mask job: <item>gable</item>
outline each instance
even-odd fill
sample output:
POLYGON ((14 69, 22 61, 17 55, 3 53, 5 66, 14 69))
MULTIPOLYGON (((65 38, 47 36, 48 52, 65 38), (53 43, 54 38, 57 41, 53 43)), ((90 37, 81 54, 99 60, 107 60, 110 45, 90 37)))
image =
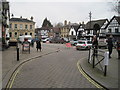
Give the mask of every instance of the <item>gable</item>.
POLYGON ((114 16, 106 26, 105 29, 109 27, 116 27, 120 26, 120 17, 118 17, 114 16))
POLYGON ((72 27, 70 30, 69 35, 72 35, 72 31, 74 36, 75 34, 76 36, 76 32, 74 28, 72 27))

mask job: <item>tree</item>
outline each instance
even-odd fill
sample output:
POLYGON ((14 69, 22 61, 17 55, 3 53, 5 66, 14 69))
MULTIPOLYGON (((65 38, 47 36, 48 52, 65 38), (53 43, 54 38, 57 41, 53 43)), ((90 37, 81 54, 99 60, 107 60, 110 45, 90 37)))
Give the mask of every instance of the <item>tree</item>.
POLYGON ((113 2, 113 6, 112 10, 116 12, 116 14, 117 12, 119 16, 120 14, 120 0, 116 0, 114 4, 113 2))
POLYGON ((46 17, 43 22, 42 27, 53 27, 53 26, 49 20, 48 21, 46 17))
POLYGON ((56 24, 55 27, 62 27, 63 25, 64 24, 60 22, 56 24))

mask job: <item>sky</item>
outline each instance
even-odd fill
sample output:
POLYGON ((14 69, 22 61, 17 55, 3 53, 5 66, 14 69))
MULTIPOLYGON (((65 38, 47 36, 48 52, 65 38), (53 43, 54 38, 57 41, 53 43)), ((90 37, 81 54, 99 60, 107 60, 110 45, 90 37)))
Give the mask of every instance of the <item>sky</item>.
POLYGON ((105 19, 110 19, 117 14, 110 9, 112 8, 111 5, 113 4, 114 0, 8 0, 10 3, 10 13, 14 15, 14 17, 20 18, 18 17, 22 16, 24 18, 28 18, 29 20, 32 15, 36 23, 36 27, 41 27, 43 21, 47 16, 47 18, 54 26, 57 23, 61 22, 64 23, 64 20, 70 21, 72 23, 76 23, 83 22, 83 20, 86 24, 89 20, 89 14, 91 10, 92 16, 92 20, 105 19))

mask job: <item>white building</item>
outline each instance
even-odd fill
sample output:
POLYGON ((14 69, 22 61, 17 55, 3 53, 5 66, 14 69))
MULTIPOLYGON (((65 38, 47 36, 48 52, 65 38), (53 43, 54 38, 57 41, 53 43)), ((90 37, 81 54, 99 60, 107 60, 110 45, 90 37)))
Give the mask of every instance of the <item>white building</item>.
POLYGON ((105 28, 106 30, 106 34, 107 36, 112 35, 114 35, 112 36, 116 39, 120 39, 120 16, 113 16, 113 17, 110 21, 105 28))

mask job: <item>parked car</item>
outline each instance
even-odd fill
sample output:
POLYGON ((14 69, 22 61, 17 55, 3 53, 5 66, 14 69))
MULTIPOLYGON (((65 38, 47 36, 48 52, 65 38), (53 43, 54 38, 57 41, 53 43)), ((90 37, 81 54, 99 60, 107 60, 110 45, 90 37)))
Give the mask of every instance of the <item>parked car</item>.
POLYGON ((76 45, 78 42, 78 40, 72 40, 70 41, 71 45, 76 46, 76 45))
POLYGON ((107 44, 106 39, 99 39, 98 42, 98 47, 101 48, 102 47, 107 48, 107 44))
POLYGON ((49 38, 46 38, 41 41, 44 43, 48 42, 46 41, 50 41, 50 39, 49 38))
POLYGON ((92 46, 92 42, 87 40, 85 41, 81 40, 77 42, 79 43, 76 44, 76 50, 86 49, 90 49, 92 46))

